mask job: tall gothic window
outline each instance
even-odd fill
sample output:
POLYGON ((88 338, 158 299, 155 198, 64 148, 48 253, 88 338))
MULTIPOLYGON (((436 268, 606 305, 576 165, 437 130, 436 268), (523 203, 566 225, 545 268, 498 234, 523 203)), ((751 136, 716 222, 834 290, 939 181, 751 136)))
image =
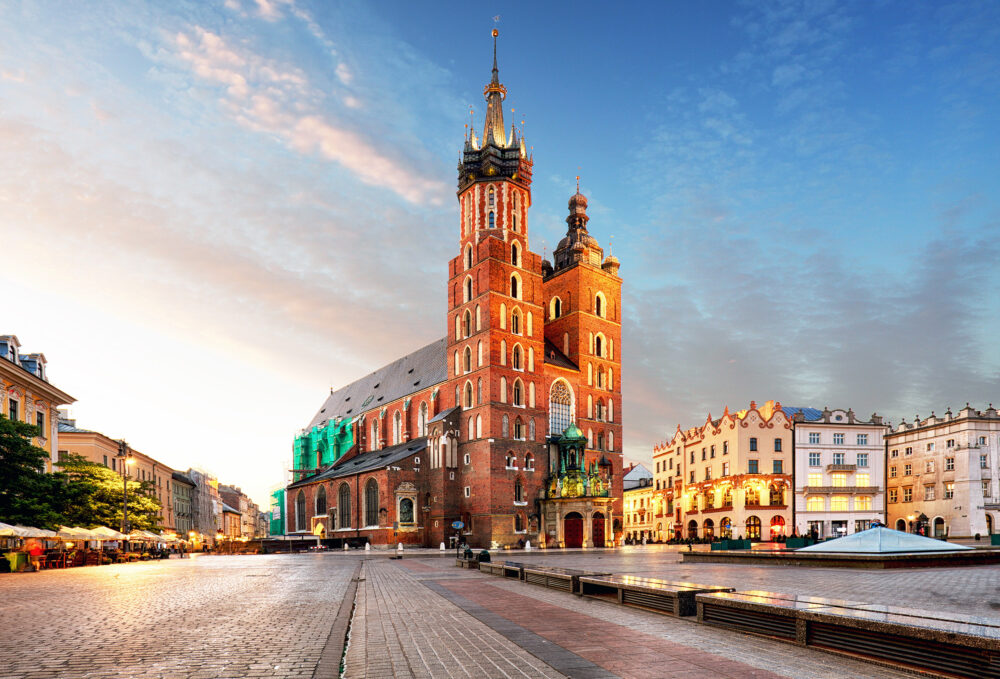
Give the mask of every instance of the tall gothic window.
POLYGON ((318 516, 326 514, 327 510, 327 494, 325 486, 320 485, 317 492, 316 505, 316 515, 318 516))
POLYGON ((491 212, 490 210, 488 220, 489 218, 489 228, 491 229, 495 228, 495 214, 492 210, 491 212))
POLYGON ((306 503, 304 491, 300 490, 296 497, 296 529, 299 531, 307 530, 306 509, 306 503))
POLYGON ((418 426, 420 436, 427 436, 427 431, 428 407, 426 402, 422 402, 419 407, 418 426))
POLYGON ((516 299, 520 298, 519 297, 519 284, 517 276, 512 276, 510 280, 510 287, 511 291, 510 296, 516 299))
POLYGON ((469 337, 472 331, 472 318, 470 310, 466 310, 464 314, 464 337, 469 337))
POLYGON ((466 269, 471 268, 473 263, 473 250, 470 244, 466 249, 466 269))
POLYGON ((529 440, 535 440, 535 434, 536 436, 535 427, 535 421, 533 418, 529 420, 528 432, 528 436, 529 440))
POLYGON ((512 367, 516 370, 520 370, 522 367, 521 353, 521 349, 519 345, 515 345, 512 354, 512 367))
POLYGON ((561 436, 569 425, 573 423, 572 406, 572 396, 566 383, 560 380, 553 383, 550 392, 549 412, 550 416, 549 431, 551 436, 561 436))
POLYGON ((350 488, 347 483, 342 483, 338 492, 338 511, 339 517, 338 526, 341 528, 348 528, 352 526, 351 519, 351 493, 350 488))
POLYGON ((491 208, 495 205, 495 191, 491 186, 488 193, 488 203, 491 208))
POLYGON ((473 405, 473 395, 472 386, 471 382, 467 382, 465 388, 465 408, 471 408, 473 405))
POLYGON ((483 393, 483 382, 482 378, 479 378, 477 384, 477 405, 482 404, 483 393))
POLYGON ((472 368, 472 353, 470 347, 466 347, 464 351, 464 362, 463 366, 465 372, 470 372, 472 368))
POLYGON ((511 323, 511 332, 514 334, 520 334, 520 313, 518 309, 514 309, 512 312, 511 323))
POLYGON ((502 417, 502 438, 509 438, 509 420, 508 415, 504 414, 502 417))
POLYGON ((372 438, 370 448, 372 450, 377 450, 379 445, 379 427, 377 419, 373 419, 371 426, 371 434, 372 438))
POLYGON ((369 479, 365 486, 364 506, 365 510, 365 526, 378 526, 378 495, 378 485, 375 479, 369 479))
POLYGON ((514 266, 519 266, 519 244, 515 241, 511 246, 511 264, 514 266))
POLYGON ((523 386, 519 378, 514 382, 513 389, 513 405, 520 406, 524 405, 523 396, 523 386))
POLYGON ((402 442, 402 417, 400 411, 395 412, 393 422, 393 444, 397 445, 402 442))

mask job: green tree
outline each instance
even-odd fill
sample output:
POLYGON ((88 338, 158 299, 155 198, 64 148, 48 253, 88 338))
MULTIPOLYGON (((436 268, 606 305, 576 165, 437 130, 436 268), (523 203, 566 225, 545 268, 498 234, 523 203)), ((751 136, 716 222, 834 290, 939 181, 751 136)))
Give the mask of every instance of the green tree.
POLYGON ((45 450, 33 445, 31 439, 38 434, 38 428, 34 425, 9 419, 0 414, 0 521, 13 524, 23 524, 37 527, 52 528, 63 521, 61 509, 66 505, 65 488, 65 478, 59 474, 49 474, 44 471, 48 454, 45 450))
MULTIPOLYGON (((123 512, 123 480, 120 474, 100 464, 94 463, 78 455, 70 454, 60 458, 59 466, 67 478, 66 491, 67 503, 63 511, 67 525, 90 527, 102 525, 118 529, 121 524, 123 512)), ((129 479, 128 484, 128 519, 132 529, 158 530, 161 507, 154 494, 152 482, 129 479)))

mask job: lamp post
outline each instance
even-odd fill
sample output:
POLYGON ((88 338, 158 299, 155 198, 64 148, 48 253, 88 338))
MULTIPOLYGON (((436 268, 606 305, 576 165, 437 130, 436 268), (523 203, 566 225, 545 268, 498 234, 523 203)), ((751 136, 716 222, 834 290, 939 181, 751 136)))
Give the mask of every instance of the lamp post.
POLYGON ((123 440, 119 440, 117 457, 119 458, 123 481, 123 516, 121 524, 121 532, 127 535, 130 533, 130 524, 128 520, 127 493, 127 487, 128 475, 127 466, 135 463, 134 459, 127 443, 123 440))

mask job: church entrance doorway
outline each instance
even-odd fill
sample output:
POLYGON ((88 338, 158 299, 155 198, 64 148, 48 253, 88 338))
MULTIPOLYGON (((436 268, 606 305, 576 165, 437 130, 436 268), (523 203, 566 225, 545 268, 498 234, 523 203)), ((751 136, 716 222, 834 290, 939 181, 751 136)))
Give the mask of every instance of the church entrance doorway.
POLYGON ((605 518, 602 512, 594 512, 592 522, 592 527, 593 543, 594 547, 605 547, 605 518))
POLYGON ((570 512, 564 518, 564 543, 567 548, 579 548, 583 546, 583 516, 577 512, 570 512))

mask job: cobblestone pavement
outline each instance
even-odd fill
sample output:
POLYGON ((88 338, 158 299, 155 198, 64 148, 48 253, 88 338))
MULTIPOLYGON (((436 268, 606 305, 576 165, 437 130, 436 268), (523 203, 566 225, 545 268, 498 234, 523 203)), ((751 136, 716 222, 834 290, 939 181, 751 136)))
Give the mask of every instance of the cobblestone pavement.
POLYGON ((954 612, 1000 619, 1000 565, 975 566, 959 568, 933 568, 885 570, 838 569, 783 566, 753 566, 737 564, 682 564, 676 548, 646 546, 619 550, 545 554, 544 549, 518 554, 516 560, 528 563, 613 572, 734 587, 738 590, 756 589, 934 610, 954 612))
POLYGON ((4 622, 0 638, 0 676, 5 679, 160 678, 207 679, 230 677, 312 677, 358 560, 316 555, 209 556, 0 576, 0 616, 4 622))
MULTIPOLYGON (((790 677, 796 679, 901 679, 912 675, 871 664, 792 645, 701 625, 687 619, 680 619, 488 575, 462 570, 457 572, 468 575, 448 577, 446 560, 427 559, 414 562, 402 562, 424 584, 448 590, 493 612, 500 618, 549 640, 564 653, 570 653, 592 663, 596 670, 569 669, 566 674, 576 677, 593 677, 717 679, 790 677)), ((541 650, 539 656, 546 660, 546 650, 541 650)))
MULTIPOLYGON (((384 559, 366 560, 362 572, 363 582, 359 583, 346 658, 345 676, 352 678, 435 677, 558 677, 562 675, 505 637, 422 584, 406 569, 384 559)), ((412 566, 413 570, 441 575, 437 568, 418 563, 412 566)), ((436 559, 441 568, 454 564, 453 560, 436 559)), ((478 581, 480 574, 468 571, 459 571, 478 581)))

